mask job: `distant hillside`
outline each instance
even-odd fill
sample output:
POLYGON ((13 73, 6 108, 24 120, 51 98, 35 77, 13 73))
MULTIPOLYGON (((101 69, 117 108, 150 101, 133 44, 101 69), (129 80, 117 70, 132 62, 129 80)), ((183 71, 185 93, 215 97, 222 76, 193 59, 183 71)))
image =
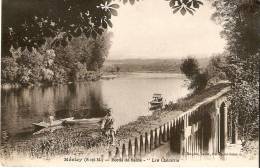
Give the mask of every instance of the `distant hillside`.
MULTIPOLYGON (((122 60, 106 60, 102 69, 106 72, 116 71, 117 69, 121 72, 142 72, 146 71, 151 72, 167 72, 180 73, 180 66, 183 60, 179 59, 124 59, 122 60)), ((210 58, 204 58, 202 59, 198 59, 199 65, 201 68, 205 68, 208 65, 210 58)))

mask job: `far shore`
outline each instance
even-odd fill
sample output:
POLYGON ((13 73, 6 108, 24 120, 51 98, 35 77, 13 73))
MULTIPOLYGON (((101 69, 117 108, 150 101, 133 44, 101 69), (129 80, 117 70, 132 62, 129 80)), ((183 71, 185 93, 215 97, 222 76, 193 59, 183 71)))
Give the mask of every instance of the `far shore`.
POLYGON ((177 74, 183 76, 184 76, 183 74, 174 72, 172 71, 164 72, 166 71, 133 71, 129 72, 103 72, 101 73, 103 74, 97 78, 88 80, 74 81, 61 82, 45 83, 41 83, 41 82, 26 84, 26 85, 18 83, 1 83, 1 89, 7 90, 11 89, 28 88, 33 87, 48 86, 65 85, 80 82, 97 81, 101 79, 102 79, 102 75, 106 76, 107 74, 107 76, 111 75, 115 75, 116 76, 112 78, 116 78, 125 75, 129 74, 142 73, 150 73, 157 74, 155 73, 162 74, 177 74))

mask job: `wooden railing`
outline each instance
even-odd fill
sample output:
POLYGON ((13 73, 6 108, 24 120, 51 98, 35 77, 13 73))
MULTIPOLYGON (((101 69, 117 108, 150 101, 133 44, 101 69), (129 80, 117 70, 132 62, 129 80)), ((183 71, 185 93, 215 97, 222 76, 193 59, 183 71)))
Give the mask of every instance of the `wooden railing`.
POLYGON ((140 158, 151 152, 156 149, 160 146, 164 144, 169 142, 172 153, 177 156, 180 155, 199 155, 204 153, 208 153, 212 145, 213 147, 213 153, 219 153, 219 134, 216 134, 218 125, 214 125, 217 121, 219 124, 219 118, 211 119, 208 108, 214 106, 214 101, 225 95, 231 88, 227 87, 219 92, 219 93, 197 104, 179 116, 162 125, 143 134, 133 139, 130 138, 127 142, 121 144, 108 152, 108 158, 140 158), (217 129, 210 130, 215 127, 217 129))

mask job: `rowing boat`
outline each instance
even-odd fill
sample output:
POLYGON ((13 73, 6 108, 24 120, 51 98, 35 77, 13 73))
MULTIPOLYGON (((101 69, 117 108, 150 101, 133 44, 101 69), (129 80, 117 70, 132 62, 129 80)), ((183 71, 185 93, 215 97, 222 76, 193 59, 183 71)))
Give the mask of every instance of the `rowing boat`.
POLYGON ((61 126, 64 121, 71 121, 75 118, 74 117, 70 117, 68 118, 61 119, 57 120, 53 120, 52 122, 47 122, 43 121, 38 123, 32 123, 33 126, 34 124, 35 130, 39 130, 45 128, 60 126, 61 126))
POLYGON ((95 128, 99 128, 100 126, 100 124, 103 118, 91 118, 87 119, 81 119, 67 120, 63 122, 63 125, 66 126, 74 126, 76 125, 82 127, 95 128))

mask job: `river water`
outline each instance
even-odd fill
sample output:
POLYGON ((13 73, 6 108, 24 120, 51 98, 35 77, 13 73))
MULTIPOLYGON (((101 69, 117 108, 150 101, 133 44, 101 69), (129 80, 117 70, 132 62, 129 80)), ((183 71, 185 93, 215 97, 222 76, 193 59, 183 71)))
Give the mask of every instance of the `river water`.
POLYGON ((6 130, 10 135, 14 135, 25 132, 29 132, 33 130, 32 123, 35 122, 39 122, 43 120, 47 120, 48 116, 53 115, 57 119, 69 117, 83 118, 102 117, 105 115, 103 107, 111 108, 113 117, 115 118, 115 127, 125 124, 135 120, 140 116, 149 115, 152 113, 148 107, 148 101, 151 100, 153 93, 161 93, 166 101, 172 101, 174 102, 179 98, 183 97, 189 93, 185 84, 185 77, 180 74, 154 73, 128 73, 112 80, 102 80, 94 82, 80 82, 66 85, 50 86, 49 87, 37 86, 29 88, 23 88, 12 90, 1 90, 1 122, 2 130, 6 130))

